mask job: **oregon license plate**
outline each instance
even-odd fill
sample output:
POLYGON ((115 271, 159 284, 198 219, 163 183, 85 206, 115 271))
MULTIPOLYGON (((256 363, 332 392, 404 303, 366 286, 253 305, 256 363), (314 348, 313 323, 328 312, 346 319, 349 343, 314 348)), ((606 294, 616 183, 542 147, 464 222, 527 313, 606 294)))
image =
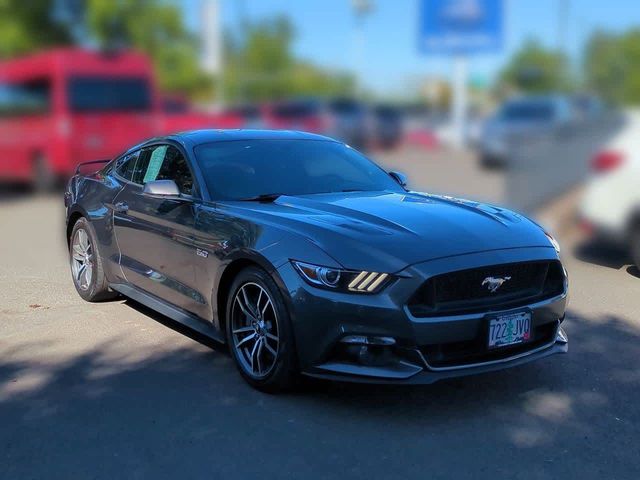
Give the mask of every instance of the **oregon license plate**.
POLYGON ((489 348, 495 348, 518 344, 528 341, 531 337, 531 312, 519 312, 496 316, 490 319, 488 344, 489 348))

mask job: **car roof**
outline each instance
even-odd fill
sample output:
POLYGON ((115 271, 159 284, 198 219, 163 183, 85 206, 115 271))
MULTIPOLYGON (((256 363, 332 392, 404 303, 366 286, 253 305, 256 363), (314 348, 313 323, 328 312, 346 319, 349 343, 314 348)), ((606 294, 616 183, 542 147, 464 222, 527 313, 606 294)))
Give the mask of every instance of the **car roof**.
POLYGON ((197 130, 179 133, 166 138, 190 144, 193 146, 205 143, 224 141, 251 140, 313 140, 336 141, 330 138, 320 135, 299 131, 279 130, 239 129, 210 129, 206 130, 197 130))
POLYGON ((202 129, 177 133, 165 136, 154 137, 129 148, 124 154, 146 146, 166 141, 172 141, 188 148, 192 148, 198 145, 215 142, 246 140, 314 140, 319 141, 338 142, 330 137, 300 131, 280 130, 240 129, 202 129))

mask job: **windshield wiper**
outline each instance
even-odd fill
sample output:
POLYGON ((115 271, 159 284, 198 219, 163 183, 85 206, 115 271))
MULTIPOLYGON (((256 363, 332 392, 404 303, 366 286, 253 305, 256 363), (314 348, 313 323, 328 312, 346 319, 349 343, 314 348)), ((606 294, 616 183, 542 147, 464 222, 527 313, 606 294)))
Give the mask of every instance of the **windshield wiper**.
POLYGON ((266 194, 262 194, 252 197, 240 199, 240 201, 255 202, 263 202, 270 203, 275 201, 281 196, 286 195, 282 193, 268 193, 266 194))

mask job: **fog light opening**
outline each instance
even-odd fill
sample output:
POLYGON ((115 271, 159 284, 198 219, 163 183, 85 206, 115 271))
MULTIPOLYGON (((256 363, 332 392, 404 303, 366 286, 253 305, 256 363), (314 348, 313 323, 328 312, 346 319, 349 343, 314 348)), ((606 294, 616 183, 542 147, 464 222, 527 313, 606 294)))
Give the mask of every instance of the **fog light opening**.
POLYGON ((390 337, 367 336, 361 335, 349 335, 341 338, 341 343, 356 345, 386 346, 393 346, 396 342, 394 338, 390 337))
POLYGON ((360 335, 349 335, 342 338, 341 342, 344 346, 344 350, 349 360, 365 366, 384 366, 394 362, 393 346, 397 343, 395 339, 391 337, 383 337, 360 335))

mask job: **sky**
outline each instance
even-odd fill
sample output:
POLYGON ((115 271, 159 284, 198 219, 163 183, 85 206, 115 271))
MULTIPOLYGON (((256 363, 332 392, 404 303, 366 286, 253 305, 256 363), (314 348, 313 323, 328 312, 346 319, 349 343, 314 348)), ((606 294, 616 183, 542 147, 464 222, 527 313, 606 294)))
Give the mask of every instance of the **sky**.
MULTIPOLYGON (((218 0, 221 5, 223 23, 228 29, 237 26, 243 12, 249 20, 258 19, 283 13, 289 16, 296 29, 294 48, 296 54, 325 67, 359 72, 359 78, 367 88, 379 93, 394 94, 402 92, 427 76, 450 78, 452 71, 452 59, 444 56, 426 55, 418 51, 418 0, 372 0, 374 9, 365 20, 362 29, 362 37, 357 36, 351 0, 218 0)), ((482 82, 491 82, 508 57, 529 38, 533 38, 550 47, 556 47, 561 43, 574 62, 578 62, 585 41, 593 30, 622 31, 635 26, 640 28, 640 0, 505 0, 504 44, 501 52, 468 57, 470 78, 482 82), (566 17, 561 15, 561 2, 565 2, 566 17), (557 28, 566 22, 566 29, 557 28)), ((183 0, 187 23, 194 29, 199 28, 199 16, 202 0, 183 0)))

